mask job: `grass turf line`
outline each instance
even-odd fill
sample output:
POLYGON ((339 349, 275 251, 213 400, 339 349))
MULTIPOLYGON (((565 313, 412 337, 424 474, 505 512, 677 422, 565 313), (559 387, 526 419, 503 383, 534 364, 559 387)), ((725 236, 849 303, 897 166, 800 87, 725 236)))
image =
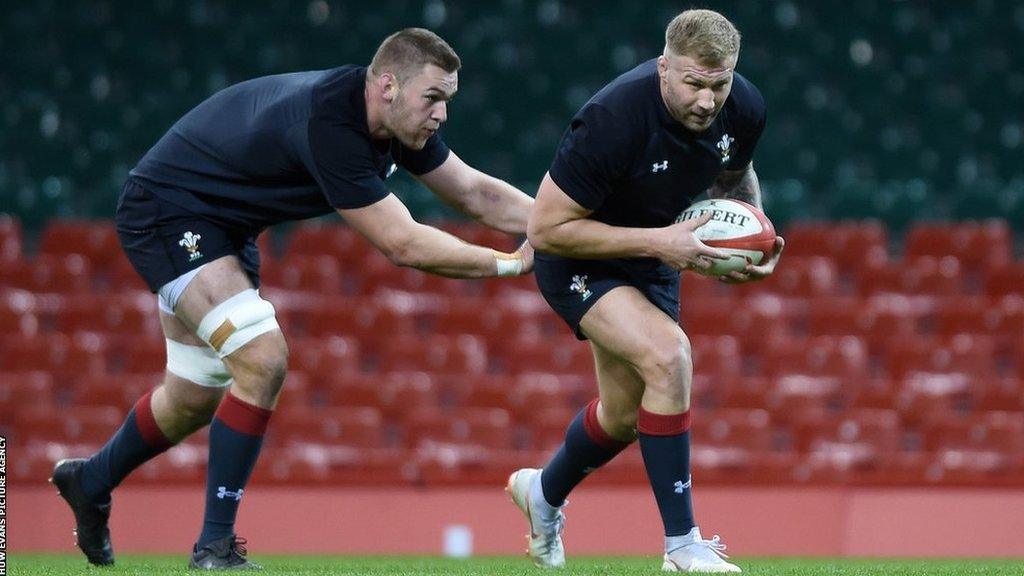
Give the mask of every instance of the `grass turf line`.
MULTIPOLYGON (((252 559, 264 567, 263 574, 306 576, 332 575, 343 576, 427 575, 536 576, 555 573, 534 568, 525 557, 481 557, 464 560, 424 557, 274 556, 255 555, 252 559)), ((886 560, 862 559, 736 558, 736 562, 747 574, 763 576, 815 575, 840 576, 899 576, 1024 575, 1024 560, 886 560)), ((187 556, 120 555, 116 566, 111 568, 95 568, 87 565, 80 555, 15 554, 8 556, 8 573, 14 576, 60 576, 86 574, 94 576, 197 574, 186 570, 187 556)), ((623 576, 660 574, 660 557, 576 557, 568 559, 566 569, 557 571, 558 576, 596 575, 623 576)))

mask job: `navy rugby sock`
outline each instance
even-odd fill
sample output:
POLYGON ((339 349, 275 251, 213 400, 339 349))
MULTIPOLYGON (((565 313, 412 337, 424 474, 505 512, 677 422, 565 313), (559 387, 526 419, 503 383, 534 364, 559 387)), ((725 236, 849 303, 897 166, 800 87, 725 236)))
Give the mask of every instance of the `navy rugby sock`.
POLYGON ((607 463, 631 443, 613 439, 600 425, 597 416, 598 399, 594 399, 578 413, 566 430, 565 440, 551 460, 543 469, 541 477, 541 486, 545 500, 552 506, 561 506, 569 492, 585 478, 589 473, 607 463))
POLYGON ((650 483, 663 521, 666 537, 686 534, 695 526, 691 495, 690 460, 690 412, 668 415, 651 413, 640 407, 638 419, 638 432, 640 447, 650 483))
POLYGON ((245 486, 258 459, 263 439, 272 411, 249 404, 237 398, 229 391, 219 406, 210 427, 206 501, 203 528, 197 543, 199 548, 209 543, 232 535, 239 505, 245 486))
POLYGON ((143 463, 164 452, 174 444, 163 433, 157 425, 152 412, 150 391, 139 399, 117 431, 98 452, 88 459, 82 468, 81 485, 86 496, 97 503, 107 503, 110 499, 110 493, 129 474, 143 463))

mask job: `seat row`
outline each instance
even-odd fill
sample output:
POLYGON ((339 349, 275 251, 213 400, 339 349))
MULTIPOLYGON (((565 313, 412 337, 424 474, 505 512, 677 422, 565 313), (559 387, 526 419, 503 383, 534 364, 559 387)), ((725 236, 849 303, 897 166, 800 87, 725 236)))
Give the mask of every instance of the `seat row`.
MULTIPOLYGON (((691 334, 691 352, 695 372, 718 378, 797 375, 830 376, 852 379, 886 378, 901 379, 914 372, 966 374, 975 378, 1024 376, 1024 338, 1011 339, 992 336, 960 334, 947 337, 895 337, 878 341, 879 348, 872 349, 870 340, 852 335, 797 337, 778 335, 745 338, 691 334)), ((518 337, 490 340, 483 336, 467 334, 448 335, 440 334, 420 335, 414 334, 380 335, 361 339, 354 336, 290 337, 290 369, 335 381, 361 374, 372 376, 387 372, 422 371, 434 374, 457 374, 498 376, 541 373, 593 375, 591 347, 576 341, 571 335, 518 337)), ((47 370, 61 379, 83 375, 116 375, 163 370, 166 361, 164 340, 79 331, 71 337, 61 333, 0 336, 0 371, 47 370)))
MULTIPOLYGON (((1024 485, 1024 412, 991 412, 974 415, 934 417, 918 430, 901 429, 897 414, 884 410, 863 410, 838 417, 827 413, 810 414, 786 428, 776 427, 763 409, 705 413, 694 420, 692 463, 695 476, 704 483, 778 483, 949 484, 1024 485)), ((379 413, 369 408, 352 408, 329 412, 275 414, 257 473, 258 478, 305 482, 343 484, 491 483, 497 487, 510 469, 542 463, 561 440, 566 421, 562 413, 554 417, 541 413, 532 428, 508 426, 508 416, 495 409, 457 416, 425 411, 396 434, 388 428, 379 413)), ((97 410, 94 419, 55 419, 39 425, 37 435, 20 438, 21 454, 10 466, 14 481, 43 479, 56 458, 93 452, 104 437, 92 434, 92 427, 108 429, 119 421, 116 412, 97 410)), ((141 470, 135 481, 201 481, 207 458, 205 433, 199 433, 141 470)), ((647 481, 638 449, 630 449, 595 476, 594 483, 643 484, 647 481)))

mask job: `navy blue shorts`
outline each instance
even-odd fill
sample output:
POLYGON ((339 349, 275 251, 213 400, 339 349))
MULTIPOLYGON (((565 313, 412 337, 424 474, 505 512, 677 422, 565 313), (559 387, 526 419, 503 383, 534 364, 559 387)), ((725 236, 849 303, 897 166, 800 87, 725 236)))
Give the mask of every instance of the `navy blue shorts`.
POLYGON ((535 254, 534 273, 540 292, 553 309, 570 327, 579 340, 587 339, 580 329, 579 324, 584 315, 604 294, 619 286, 631 286, 637 289, 651 302, 678 323, 680 310, 679 292, 680 286, 680 275, 673 271, 665 272, 647 265, 638 265, 626 260, 582 260, 565 258, 543 254, 535 254))
POLYGON ((115 219, 116 227, 121 245, 133 267, 145 281, 152 292, 156 293, 163 285, 196 268, 226 255, 236 255, 254 286, 258 287, 260 259, 255 240, 257 233, 251 230, 231 230, 187 211, 157 196, 129 177, 119 198, 115 219))

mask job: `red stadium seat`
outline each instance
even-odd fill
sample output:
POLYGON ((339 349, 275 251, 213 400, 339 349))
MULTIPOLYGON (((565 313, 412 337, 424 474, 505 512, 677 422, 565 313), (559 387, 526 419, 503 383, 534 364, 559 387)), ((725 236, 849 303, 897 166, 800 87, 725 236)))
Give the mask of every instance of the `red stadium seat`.
POLYGON ((501 449, 509 449, 513 447, 513 429, 508 411, 498 408, 466 408, 453 412, 448 412, 431 409, 417 410, 409 414, 405 421, 405 431, 406 445, 410 447, 421 447, 426 443, 437 443, 501 449))
POLYGON ((465 392, 459 400, 458 406, 468 408, 494 408, 509 409, 511 404, 510 396, 516 391, 517 378, 509 376, 500 376, 488 375, 482 378, 473 376, 466 376, 465 392))
POLYGON ((1024 297, 1024 262, 1017 261, 1006 265, 992 268, 985 277, 984 281, 986 294, 997 297, 1012 295, 1020 297, 1024 297))
POLYGON ((897 397, 899 386, 895 380, 887 377, 873 377, 863 380, 848 381, 847 385, 851 408, 892 409, 897 407, 897 397))
POLYGON ((1012 259, 1012 241, 1010 229, 1005 220, 989 220, 982 222, 935 223, 917 223, 908 231, 906 239, 906 255, 907 259, 923 256, 941 257, 954 255, 968 271, 981 271, 1005 265, 1012 259))
POLYGON ((22 258, 22 232, 20 223, 18 219, 6 214, 0 214, 0 264, 6 265, 22 258))
POLYGON ((4 335, 11 336, 32 337, 40 332, 40 319, 37 313, 39 307, 34 296, 30 294, 21 292, 13 292, 6 294, 0 294, 0 326, 4 326, 4 335))
POLYGON ((787 254, 784 263, 778 267, 772 276, 762 281, 734 287, 741 296, 750 294, 773 293, 799 298, 812 298, 836 294, 839 289, 839 276, 837 266, 831 256, 791 256, 787 254))
POLYGON ((415 335, 415 326, 413 314, 379 306, 370 300, 360 298, 356 299, 336 298, 311 311, 306 318, 299 320, 304 324, 305 332, 310 336, 316 337, 333 336, 350 336, 356 338, 359 342, 363 353, 372 357, 382 341, 401 336, 415 335))
POLYGON ((105 354, 108 346, 106 339, 95 333, 83 333, 73 338, 60 334, 41 335, 30 338, 8 338, 5 347, 4 358, 0 359, 0 366, 5 371, 20 371, 49 370, 60 378, 77 376, 83 374, 107 373, 107 366, 105 354))
POLYGON ((839 411, 848 405, 852 395, 848 385, 848 380, 837 376, 830 376, 799 374, 789 374, 776 377, 766 403, 775 413, 783 416, 791 411, 799 411, 811 408, 818 408, 839 411))
POLYGON ((733 377, 741 374, 745 359, 741 353, 739 340, 732 336, 713 336, 709 337, 699 337, 691 339, 691 354, 694 373, 719 378, 733 377))
POLYGON ((117 430, 124 418, 125 412, 118 408, 109 406, 95 407, 84 406, 71 410, 56 411, 49 407, 31 406, 18 410, 14 417, 16 434, 27 443, 35 442, 40 443, 46 442, 88 444, 97 446, 101 445, 117 430))
POLYGON ((162 335, 160 325, 156 297, 147 293, 131 293, 116 296, 102 295, 69 294, 62 299, 52 311, 52 327, 59 331, 70 334, 79 331, 90 331, 134 338, 162 335))
POLYGON ((400 420, 419 407, 434 408, 440 405, 440 394, 434 377, 426 372, 409 371, 368 374, 347 373, 324 383, 327 386, 319 390, 314 387, 313 396, 329 407, 374 406, 390 421, 400 420))
POLYGON ((103 221, 53 220, 48 223, 41 236, 39 250, 40 254, 58 256, 73 254, 82 254, 97 271, 107 269, 122 253, 120 245, 113 223, 103 221))
POLYGON ((378 258, 373 257, 375 265, 360 270, 364 296, 386 294, 390 292, 403 292, 432 295, 451 298, 457 298, 470 293, 470 281, 447 278, 412 268, 396 266, 382 257, 378 258))
POLYGON ((382 342, 379 350, 378 369, 389 371, 424 370, 430 372, 442 372, 472 374, 481 374, 487 369, 487 348, 482 339, 469 335, 450 337, 437 335, 422 337, 405 334, 399 334, 382 342))
POLYGON ((836 376, 859 379, 867 378, 869 372, 868 351, 865 341, 857 336, 816 336, 805 340, 799 339, 770 339, 760 355, 760 367, 763 374, 769 376, 776 376, 788 374, 803 374, 825 376, 836 376))
POLYGON ((474 222, 449 221, 441 224, 440 228, 453 235, 467 242, 507 252, 512 252, 517 248, 520 240, 517 236, 508 234, 474 222))
POLYGON ((308 292, 320 294, 327 296, 335 296, 347 293, 343 288, 341 267, 338 261, 332 256, 320 255, 318 256, 296 256, 268 265, 261 269, 261 282, 270 287, 285 289, 300 292, 308 292))
POLYGON ((385 446, 386 440, 383 418, 377 409, 369 407, 341 407, 337 408, 302 409, 297 408, 283 411, 272 419, 268 431, 273 434, 271 444, 283 446, 305 444, 339 445, 366 448, 380 448, 385 446))
POLYGON ((925 447, 929 450, 969 450, 990 451, 1010 455, 1024 455, 1024 412, 1013 412, 995 411, 960 415, 942 414, 931 415, 923 424, 925 447))
POLYGON ((55 255, 38 255, 34 260, 20 260, 0 268, 0 287, 11 287, 23 289, 35 293, 82 294, 91 292, 92 269, 87 259, 79 254, 55 255))
POLYGON ((941 413, 964 412, 972 410, 976 402, 976 396, 980 396, 979 385, 964 373, 952 372, 910 372, 902 379, 896 399, 896 406, 909 422, 917 422, 922 418, 941 413))
MULTIPOLYGON (((54 382, 51 374, 44 371, 36 371, 16 372, 4 370, 0 374, 0 414, 4 415, 3 419, 7 420, 24 407, 31 406, 54 409, 55 405, 54 382)), ((9 421, 2 424, 10 424, 9 421)))
POLYGON ((323 255, 330 256, 344 265, 347 271, 358 265, 366 254, 376 249, 352 228, 336 224, 306 223, 298 227, 292 232, 290 242, 285 254, 285 261, 297 256, 318 256, 323 255))
POLYGON ((722 409, 713 411, 697 413, 693 415, 691 433, 694 444, 702 446, 735 447, 757 452, 764 452, 773 449, 772 424, 768 411, 761 409, 722 409))
POLYGON ((722 408, 763 408, 767 406, 768 396, 771 389, 771 381, 762 377, 748 377, 713 379, 708 379, 706 384, 699 384, 700 377, 695 377, 694 390, 701 386, 707 386, 715 389, 716 405, 722 408))
POLYGON ((866 296, 876 294, 893 294, 955 296, 966 292, 966 285, 960 260, 952 256, 937 257, 931 256, 920 256, 900 262, 894 262, 862 269, 858 278, 858 287, 860 294, 866 296))
POLYGON ((959 372, 978 377, 990 377, 996 374, 995 342, 989 337, 960 334, 945 341, 925 338, 897 340, 891 342, 885 355, 885 366, 892 377, 899 379, 911 372, 959 372))
POLYGON ((166 349, 166 342, 163 338, 153 337, 151 338, 123 338, 119 340, 124 344, 112 348, 109 354, 111 370, 117 372, 138 373, 161 372, 165 370, 167 360, 166 349))
POLYGON ((684 306, 688 305, 693 299, 718 298, 734 298, 739 296, 738 292, 733 290, 734 286, 723 283, 714 278, 707 277, 696 274, 683 274, 681 281, 680 299, 684 306))
POLYGON ((92 407, 111 406, 126 414, 144 394, 162 383, 164 376, 163 372, 112 375, 88 375, 80 377, 75 384, 73 395, 76 410, 78 406, 88 406, 92 407))
POLYGON ((791 425, 795 436, 797 450, 802 452, 835 450, 851 444, 862 444, 871 448, 873 452, 894 452, 900 449, 902 429, 900 417, 896 411, 887 410, 857 409, 838 414, 828 410, 810 410, 802 412, 791 425))
POLYGON ((508 406, 517 422, 532 426, 536 414, 545 410, 577 411, 597 394, 596 387, 589 379, 562 377, 549 374, 528 374, 517 378, 508 393, 508 406))
POLYGON ((578 341, 567 333, 563 338, 519 339, 500 350, 494 352, 503 355, 504 364, 509 372, 516 374, 533 373, 577 374, 583 376, 592 376, 594 372, 594 357, 589 345, 578 341))
POLYGON ((883 262, 888 259, 887 247, 888 239, 884 226, 879 221, 863 221, 857 222, 848 221, 844 222, 796 222, 789 225, 786 231, 786 256, 829 256, 836 262, 841 273, 852 273, 867 264, 883 262))
POLYGON ((360 346, 358 341, 352 337, 334 336, 323 336, 319 337, 297 337, 289 338, 289 368, 307 373, 315 379, 320 380, 337 378, 356 371, 360 370, 360 346))

